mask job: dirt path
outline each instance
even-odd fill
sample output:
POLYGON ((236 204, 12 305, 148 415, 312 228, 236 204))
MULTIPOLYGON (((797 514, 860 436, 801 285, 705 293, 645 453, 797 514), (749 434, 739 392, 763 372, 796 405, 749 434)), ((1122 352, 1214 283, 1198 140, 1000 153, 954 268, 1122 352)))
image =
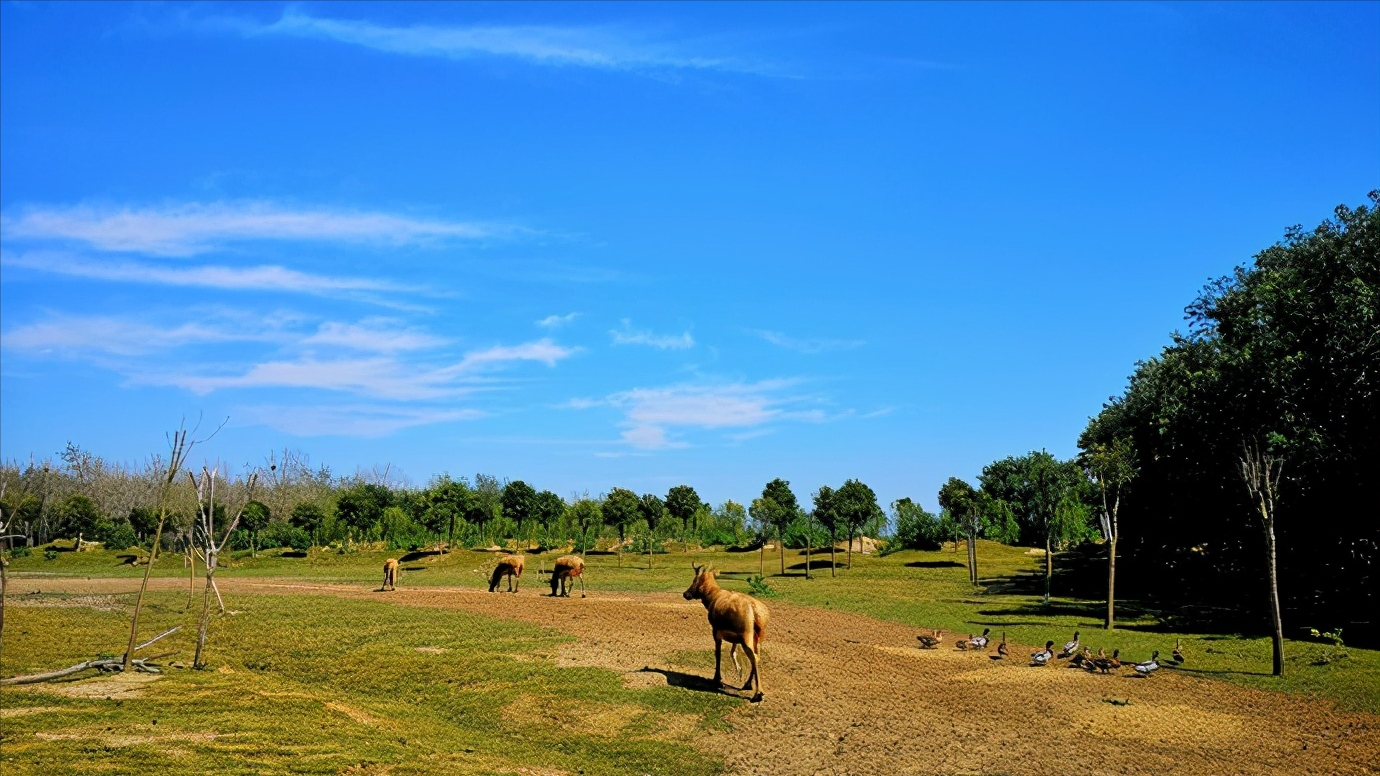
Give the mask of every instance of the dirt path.
MULTIPOLYGON (((916 649, 915 629, 848 614, 771 602, 772 627, 765 642, 762 672, 766 701, 745 705, 730 717, 733 730, 706 734, 700 745, 724 759, 734 774, 1147 774, 1333 774, 1349 776, 1380 773, 1380 716, 1338 713, 1332 703, 1245 688, 1164 669, 1151 678, 1093 675, 1063 667, 1030 668, 1025 660, 993 661, 988 655, 945 648, 929 651, 916 649)), ((288 594, 309 592, 423 607, 450 608, 545 626, 578 638, 559 658, 567 664, 599 666, 621 672, 630 685, 670 683, 711 692, 712 642, 702 606, 673 594, 591 593, 590 598, 550 599, 529 586, 516 596, 455 588, 412 588, 382 594, 349 587, 291 581, 226 579, 222 591, 288 594)), ((96 593, 129 587, 127 580, 25 580, 29 588, 96 593)), ((1034 648, 1012 645, 1012 657, 1028 655, 1034 648)), ((176 587, 176 580, 154 580, 158 586, 176 587)))

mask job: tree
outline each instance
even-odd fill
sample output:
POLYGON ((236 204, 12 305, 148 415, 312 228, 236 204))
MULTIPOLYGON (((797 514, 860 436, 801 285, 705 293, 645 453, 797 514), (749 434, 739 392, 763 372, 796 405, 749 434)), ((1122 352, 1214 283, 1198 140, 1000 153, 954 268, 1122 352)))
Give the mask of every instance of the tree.
POLYGON ((470 492, 465 515, 466 520, 480 527, 481 539, 492 542, 492 538, 485 532, 485 528, 502 517, 501 488, 496 477, 480 473, 476 475, 473 487, 470 492))
POLYGON ((1108 544, 1108 571, 1107 608, 1104 629, 1111 630, 1115 628, 1115 593, 1117 545, 1120 534, 1118 518, 1122 496, 1136 475, 1133 443, 1129 437, 1118 437, 1109 444, 1093 443, 1084 455, 1088 472, 1098 487, 1101 498, 1102 512, 1100 518, 1102 533, 1108 544))
POLYGON ((967 554, 970 583, 976 585, 978 582, 975 541, 981 526, 981 514, 979 494, 970 484, 956 477, 951 477, 941 488, 938 495, 938 502, 941 508, 948 511, 961 529, 967 540, 967 554))
POLYGON ((667 511, 663 501, 654 494, 643 494, 639 501, 639 515, 648 524, 648 568, 652 569, 652 559, 654 542, 657 528, 667 511))
POLYGON ((252 557, 257 557, 257 543, 259 536, 259 532, 268 526, 271 519, 271 514, 267 505, 260 501, 252 500, 245 504, 241 521, 249 533, 252 557))
POLYGON ((544 531, 549 532, 558 522, 564 514, 567 506, 563 499, 554 492, 547 490, 543 490, 534 498, 533 517, 542 527, 544 531))
POLYGON ((772 516, 780 509, 770 498, 762 497, 753 500, 749 506, 749 513, 757 527, 759 551, 759 575, 764 575, 764 561, 766 541, 768 534, 768 530, 772 523, 772 516))
POLYGON ((536 508, 537 492, 530 486, 520 480, 515 480, 506 484, 502 491, 501 502, 503 514, 521 526, 528 529, 529 543, 529 549, 531 542, 532 524, 536 508))
POLYGON ((288 521, 294 526, 311 534, 313 547, 320 542, 318 533, 325 518, 325 513, 315 502, 305 501, 294 505, 288 521))
POLYGON ((882 511, 877 502, 875 492, 859 480, 849 479, 833 494, 832 501, 833 508, 848 530, 848 566, 851 570, 852 541, 854 532, 882 511))
POLYGON ((67 497, 57 508, 57 534, 69 536, 79 542, 85 537, 93 537, 98 530, 103 517, 96 503, 84 494, 76 493, 67 497))
POLYGON ((1248 492, 1254 501, 1260 516, 1266 547, 1272 631, 1273 675, 1281 676, 1283 672, 1283 630, 1279 602, 1277 568, 1277 552, 1275 531, 1276 501, 1284 461, 1282 457, 1265 449, 1255 442, 1246 442, 1240 459, 1241 475, 1248 492))
POLYGON ((844 524, 836 505, 835 492, 830 486, 824 485, 819 488, 812 497, 813 505, 812 516, 828 531, 830 538, 831 577, 836 576, 836 544, 838 529, 844 524))
POLYGON ((784 533, 787 527, 801 512, 794 493, 790 490, 789 482, 778 477, 766 484, 762 493, 763 498, 769 501, 768 521, 776 528, 781 562, 781 575, 785 575, 785 550, 784 533))
POLYGON ((584 556, 586 549, 588 531, 594 526, 603 524, 602 505, 597 501, 587 497, 576 500, 568 509, 567 515, 573 525, 578 529, 580 536, 580 554, 584 556))
POLYGON ((339 495, 336 507, 337 517, 363 539, 373 536, 383 516, 384 509, 391 504, 392 493, 386 486, 367 482, 357 482, 339 495))
POLYGON ((622 565, 622 554, 627 528, 640 517, 640 500, 634 492, 623 488, 613 488, 606 497, 602 506, 604 524, 617 528, 619 539, 618 555, 620 568, 622 565))
POLYGON ((448 551, 453 545, 456 527, 465 521, 468 514, 471 500, 471 490, 464 480, 453 480, 447 475, 442 475, 427 489, 429 505, 426 511, 427 516, 424 522, 431 528, 439 533, 443 527, 447 540, 442 552, 448 551))
POLYGON ((671 488, 666 496, 665 505, 669 514, 674 518, 681 521, 687 531, 694 533, 698 531, 698 517, 703 503, 694 488, 688 485, 679 485, 671 488))
POLYGON ((938 517, 924 510, 922 506, 908 497, 904 497, 893 502, 892 506, 896 522, 895 541, 902 547, 908 549, 932 550, 940 548, 942 540, 938 517))

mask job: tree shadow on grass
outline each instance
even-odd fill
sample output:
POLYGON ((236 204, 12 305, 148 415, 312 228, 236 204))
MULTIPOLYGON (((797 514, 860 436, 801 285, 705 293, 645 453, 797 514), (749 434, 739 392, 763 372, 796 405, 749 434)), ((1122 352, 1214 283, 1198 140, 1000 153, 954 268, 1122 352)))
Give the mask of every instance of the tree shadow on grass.
MULTIPOLYGON (((831 564, 826 555, 825 559, 820 559, 812 558, 809 563, 809 569, 812 571, 820 569, 829 569, 831 564)), ((787 568, 791 570, 804 570, 807 563, 801 562, 788 565, 787 568)))
POLYGON ((907 568, 927 568, 931 569, 944 568, 966 568, 966 564, 955 561, 915 561, 904 564, 907 568))
POLYGON ((424 558, 442 554, 440 550, 414 550, 405 554, 400 558, 400 562, 405 563, 413 562, 424 558))

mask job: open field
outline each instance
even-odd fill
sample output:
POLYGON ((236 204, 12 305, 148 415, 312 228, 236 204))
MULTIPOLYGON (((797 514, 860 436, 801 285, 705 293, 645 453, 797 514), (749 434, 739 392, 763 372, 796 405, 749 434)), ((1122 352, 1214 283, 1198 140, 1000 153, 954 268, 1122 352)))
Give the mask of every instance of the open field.
MULTIPOLYGON (((1085 642, 1138 660, 1173 647, 1175 636, 1147 616, 1109 635, 1101 631, 1097 602, 1058 600, 1046 611, 1021 583, 1036 562, 1015 549, 983 543, 980 564, 987 585, 974 591, 952 553, 899 553, 883 558, 854 556, 855 568, 832 579, 816 557, 815 578, 771 576, 773 620, 763 652, 764 703, 708 686, 714 654, 701 605, 681 599, 692 561, 714 560, 731 589, 760 564, 757 553, 658 554, 649 572, 645 556, 590 555, 590 598, 549 599, 535 572, 554 555, 531 555, 519 594, 486 594, 488 554, 417 555, 405 561, 399 592, 378 593, 383 553, 243 557, 217 575, 232 614, 213 625, 207 671, 173 669, 164 677, 92 677, 0 690, 0 761, 6 773, 201 771, 211 763, 230 773, 966 773, 1373 773, 1380 753, 1380 655, 1349 647, 1347 658, 1313 666, 1330 648, 1292 641, 1285 680, 1270 678, 1268 641, 1221 634, 1182 634, 1189 662, 1150 677, 1104 676, 953 650, 952 639, 988 627, 1007 634, 1017 658, 1051 638, 1062 644, 1078 628, 1085 642), (919 651, 914 636, 923 625, 949 631, 944 649, 919 651)), ((50 562, 38 554, 13 561, 2 675, 56 668, 121 648, 138 572, 111 553, 63 553, 50 562)), ((172 557, 160 561, 140 633, 188 622, 185 572, 172 557)), ((183 631, 150 649, 190 663, 193 635, 183 631)), ((767 551, 767 575, 781 563, 767 551)), ((788 567, 805 560, 789 552, 788 567)))

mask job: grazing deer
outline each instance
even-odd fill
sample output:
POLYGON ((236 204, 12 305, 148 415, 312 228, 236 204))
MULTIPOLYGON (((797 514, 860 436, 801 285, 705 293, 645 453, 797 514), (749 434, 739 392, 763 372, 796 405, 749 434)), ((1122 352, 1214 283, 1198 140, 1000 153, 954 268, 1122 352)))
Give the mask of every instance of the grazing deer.
POLYGON ((524 557, 520 555, 504 555, 499 558, 490 580, 489 592, 495 592, 500 581, 506 575, 508 579, 508 592, 513 593, 517 592, 516 580, 520 580, 524 566, 524 557))
POLYGON ((551 586, 551 596, 569 597, 569 592, 566 586, 568 581, 573 590, 573 579, 578 578, 581 586, 582 598, 586 597, 585 586, 583 579, 584 561, 577 555, 568 555, 557 558, 551 574, 550 582, 551 586))
POLYGON ((385 561, 383 569, 384 571, 384 578, 381 590, 383 591, 396 589, 396 582, 400 569, 400 565, 397 559, 390 558, 385 561))
POLYGON ((716 656, 715 674, 713 680, 716 685, 722 682, 722 642, 727 641, 732 645, 742 646, 751 666, 749 677, 742 690, 754 690, 753 701, 761 701, 763 695, 758 666, 758 651, 765 633, 769 612, 765 604, 747 595, 722 589, 715 580, 716 572, 704 567, 691 565, 695 572, 695 579, 682 596, 687 600, 700 599, 706 609, 715 642, 716 656))

